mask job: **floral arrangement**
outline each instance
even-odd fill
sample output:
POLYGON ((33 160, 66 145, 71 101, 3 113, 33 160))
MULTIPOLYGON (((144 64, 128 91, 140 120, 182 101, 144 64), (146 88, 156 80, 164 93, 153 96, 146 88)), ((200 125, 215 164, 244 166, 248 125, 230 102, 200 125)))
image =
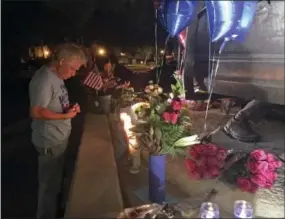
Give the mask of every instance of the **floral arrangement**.
POLYGON ((227 158, 227 150, 221 147, 219 147, 213 144, 199 144, 192 146, 189 150, 189 156, 185 161, 186 166, 188 173, 192 179, 210 179, 218 177, 220 175, 225 163, 225 159, 227 158))
POLYGON ((245 164, 245 168, 242 168, 238 173, 238 177, 236 177, 236 182, 239 188, 247 192, 256 192, 259 188, 263 188, 270 189, 273 185, 276 180, 278 175, 276 170, 282 166, 282 163, 276 157, 276 156, 263 150, 254 150, 247 156, 245 164))
POLYGON ((227 150, 212 144, 203 145, 199 144, 191 147, 189 151, 189 158, 186 159, 185 163, 189 176, 193 179, 210 179, 220 177, 225 181, 240 188, 243 191, 252 193, 256 192, 260 188, 270 189, 274 184, 278 176, 277 171, 282 165, 281 161, 278 160, 276 156, 271 153, 258 149, 246 154, 236 161, 229 167, 225 168, 225 167, 229 161, 241 152, 229 154, 227 150))
POLYGON ((149 151, 152 155, 170 154, 175 155, 179 153, 184 153, 184 148, 192 144, 199 142, 196 135, 191 136, 191 124, 188 109, 184 105, 184 99, 180 98, 184 96, 184 90, 182 86, 181 76, 176 72, 174 76, 176 80, 176 84, 171 86, 172 88, 172 93, 168 94, 164 94, 162 88, 157 84, 153 84, 152 80, 145 88, 145 94, 146 104, 138 104, 139 107, 133 109, 137 116, 139 121, 132 130, 137 137, 141 146, 149 151))
POLYGON ((122 87, 120 94, 119 101, 120 107, 124 107, 129 106, 133 104, 137 95, 135 92, 133 87, 122 87))

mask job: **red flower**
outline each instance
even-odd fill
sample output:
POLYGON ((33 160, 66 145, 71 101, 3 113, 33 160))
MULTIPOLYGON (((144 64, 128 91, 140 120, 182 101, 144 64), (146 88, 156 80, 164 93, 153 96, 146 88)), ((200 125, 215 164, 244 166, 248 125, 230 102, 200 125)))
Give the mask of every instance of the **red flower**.
POLYGON ((200 156, 198 154, 194 147, 191 147, 189 151, 189 156, 190 154, 191 158, 196 159, 200 156))
POLYGON ((212 156, 216 155, 218 149, 216 145, 212 144, 209 144, 205 145, 206 150, 205 153, 210 156, 212 156))
POLYGON ((255 174, 257 175, 252 175, 250 179, 252 183, 253 182, 254 183, 260 187, 264 188, 266 185, 267 180, 266 179, 262 174, 255 174))
POLYGON ((254 185, 252 183, 248 178, 243 177, 239 177, 237 180, 237 183, 241 190, 244 191, 249 192, 253 192, 257 190, 257 187, 254 185))
POLYGON ((197 172, 193 171, 191 171, 190 174, 191 178, 195 179, 196 180, 201 179, 201 174, 197 172))
POLYGON ((178 120, 178 115, 179 117, 178 113, 174 113, 174 112, 170 114, 170 121, 172 124, 176 124, 178 120))
POLYGON ((219 148, 221 149, 218 149, 217 154, 218 155, 216 155, 218 160, 223 161, 226 159, 227 155, 227 150, 223 149, 219 148))
POLYGON ((213 178, 213 176, 211 172, 207 171, 205 171, 203 175, 204 180, 205 179, 209 179, 213 178))
POLYGON ((207 166, 208 162, 208 158, 204 156, 200 156, 200 157, 196 159, 196 161, 199 166, 203 166, 203 167, 207 166))
POLYGON ((218 159, 215 157, 208 157, 208 161, 207 161, 209 166, 211 167, 212 166, 219 166, 220 165, 218 159))
POLYGON ((198 144, 194 146, 195 150, 196 151, 198 155, 204 155, 205 149, 205 145, 201 144, 198 144))
POLYGON ((175 100, 173 100, 171 104, 171 105, 173 109, 173 110, 178 111, 180 111, 182 107, 182 105, 181 101, 175 100))
POLYGON ((189 172, 196 170, 197 167, 196 162, 190 159, 186 159, 185 162, 186 167, 189 172))
POLYGON ((171 119, 170 113, 168 112, 164 112, 162 116, 165 122, 169 123, 171 119))
POLYGON ((264 150, 257 149, 259 150, 253 150, 255 151, 251 152, 250 156, 252 156, 250 157, 258 161, 263 161, 267 159, 267 156, 264 150))
POLYGON ((210 167, 209 171, 213 177, 216 177, 220 175, 221 173, 220 174, 220 169, 218 167, 212 166, 214 167, 210 167))
POLYGON ((250 172, 255 174, 257 173, 266 172, 268 169, 268 163, 265 161, 250 161, 247 163, 247 167, 250 172))

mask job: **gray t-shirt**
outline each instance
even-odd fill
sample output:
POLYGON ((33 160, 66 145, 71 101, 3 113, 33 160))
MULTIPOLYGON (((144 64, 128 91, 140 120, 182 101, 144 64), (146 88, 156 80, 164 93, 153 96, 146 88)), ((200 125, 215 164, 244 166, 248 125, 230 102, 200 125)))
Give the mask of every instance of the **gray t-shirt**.
MULTIPOLYGON (((52 72, 47 66, 42 66, 35 74, 32 79, 29 85, 29 89, 30 103, 31 107, 39 106, 48 109, 53 112, 58 113, 64 113, 69 107, 69 102, 68 93, 63 81, 63 80, 58 77, 56 73, 52 72)), ((68 139, 71 131, 71 119, 59 120, 38 120, 34 119, 32 123, 32 142, 36 147, 47 148, 64 145, 67 144, 68 139)))

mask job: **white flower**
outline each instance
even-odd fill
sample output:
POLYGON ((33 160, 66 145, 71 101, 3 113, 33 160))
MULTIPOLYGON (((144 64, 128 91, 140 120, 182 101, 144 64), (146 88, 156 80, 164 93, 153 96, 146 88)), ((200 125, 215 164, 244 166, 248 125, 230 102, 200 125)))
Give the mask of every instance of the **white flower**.
POLYGON ((153 91, 154 87, 153 85, 149 85, 148 87, 151 91, 152 89, 153 91))
POLYGON ((164 91, 163 90, 160 86, 158 89, 158 93, 160 94, 164 91))
POLYGON ((172 100, 174 98, 174 94, 173 93, 169 93, 169 96, 172 100))
POLYGON ((158 96, 159 95, 158 90, 154 90, 152 93, 153 96, 158 96))
POLYGON ((146 92, 144 93, 150 93, 151 91, 147 86, 144 91, 146 92))

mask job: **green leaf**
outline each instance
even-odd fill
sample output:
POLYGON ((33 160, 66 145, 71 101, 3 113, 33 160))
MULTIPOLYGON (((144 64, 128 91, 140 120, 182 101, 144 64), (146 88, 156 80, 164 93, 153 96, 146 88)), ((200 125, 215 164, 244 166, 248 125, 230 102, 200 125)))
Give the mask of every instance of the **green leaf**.
POLYGON ((171 87, 172 91, 176 91, 176 86, 172 84, 171 83, 171 87))
POLYGON ((186 137, 180 139, 174 143, 174 147, 183 147, 190 146, 192 145, 201 143, 201 142, 198 137, 198 135, 194 135, 186 137))

